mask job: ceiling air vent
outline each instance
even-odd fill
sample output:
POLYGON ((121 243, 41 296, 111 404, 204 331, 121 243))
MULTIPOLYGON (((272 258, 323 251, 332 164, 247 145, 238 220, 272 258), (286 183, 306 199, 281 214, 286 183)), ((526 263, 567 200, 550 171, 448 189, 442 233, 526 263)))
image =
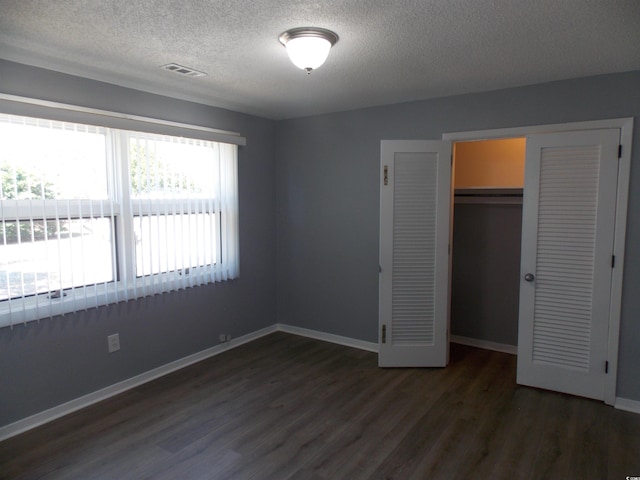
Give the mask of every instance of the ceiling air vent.
POLYGON ((207 75, 206 73, 187 67, 175 63, 172 63, 161 66, 160 68, 174 72, 183 75, 191 77, 198 77, 207 75))

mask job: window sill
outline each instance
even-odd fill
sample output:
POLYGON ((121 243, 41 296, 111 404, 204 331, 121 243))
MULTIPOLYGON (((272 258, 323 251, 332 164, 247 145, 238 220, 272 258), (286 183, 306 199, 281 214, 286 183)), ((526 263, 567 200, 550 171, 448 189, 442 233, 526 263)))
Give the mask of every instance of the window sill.
POLYGON ((220 276, 215 264, 207 268, 190 268, 190 276, 194 280, 185 285, 181 271, 149 276, 138 280, 138 285, 134 288, 129 282, 126 286, 124 282, 103 284, 65 291, 66 296, 58 298, 50 298, 48 293, 21 299, 7 300, 0 303, 0 328, 17 325, 108 305, 168 292, 182 290, 193 286, 217 282, 233 278, 232 276, 220 276))

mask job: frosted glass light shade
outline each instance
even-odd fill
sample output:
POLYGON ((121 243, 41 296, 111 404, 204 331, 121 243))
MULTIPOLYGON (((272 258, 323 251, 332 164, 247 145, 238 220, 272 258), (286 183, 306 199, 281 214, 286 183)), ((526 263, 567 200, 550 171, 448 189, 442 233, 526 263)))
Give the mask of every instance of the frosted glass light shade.
POLYGON ((323 64, 327 58, 331 47, 337 42, 338 37, 334 32, 324 29, 308 27, 289 30, 280 35, 279 40, 286 48, 289 57, 293 64, 309 73, 323 64))
POLYGON ((299 68, 305 70, 312 70, 321 66, 327 58, 332 44, 326 39, 318 37, 298 37, 288 41, 286 45, 286 49, 289 57, 293 64, 299 68))

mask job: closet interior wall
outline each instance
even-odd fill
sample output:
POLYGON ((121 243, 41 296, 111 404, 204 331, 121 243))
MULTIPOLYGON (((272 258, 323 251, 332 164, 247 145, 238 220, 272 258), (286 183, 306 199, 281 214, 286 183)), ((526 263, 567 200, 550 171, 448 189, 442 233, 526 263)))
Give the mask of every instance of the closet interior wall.
POLYGON ((497 344, 513 347, 517 347, 519 292, 521 228, 522 224, 522 196, 524 177, 525 138, 456 143, 454 147, 454 201, 452 262, 451 335, 486 343, 497 344))

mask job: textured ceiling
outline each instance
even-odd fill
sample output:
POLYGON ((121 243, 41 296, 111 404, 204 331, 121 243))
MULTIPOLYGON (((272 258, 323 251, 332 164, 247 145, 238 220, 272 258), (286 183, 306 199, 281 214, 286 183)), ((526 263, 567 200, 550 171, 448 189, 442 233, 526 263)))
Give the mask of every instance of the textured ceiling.
POLYGON ((640 69, 640 0, 279 0, 0 0, 0 58, 243 112, 278 119, 480 91, 600 74, 640 69), (303 25, 332 29, 341 37, 324 65, 308 76, 291 64, 277 38, 282 31, 303 25), (206 77, 189 78, 157 68, 173 62, 209 73, 206 77))

